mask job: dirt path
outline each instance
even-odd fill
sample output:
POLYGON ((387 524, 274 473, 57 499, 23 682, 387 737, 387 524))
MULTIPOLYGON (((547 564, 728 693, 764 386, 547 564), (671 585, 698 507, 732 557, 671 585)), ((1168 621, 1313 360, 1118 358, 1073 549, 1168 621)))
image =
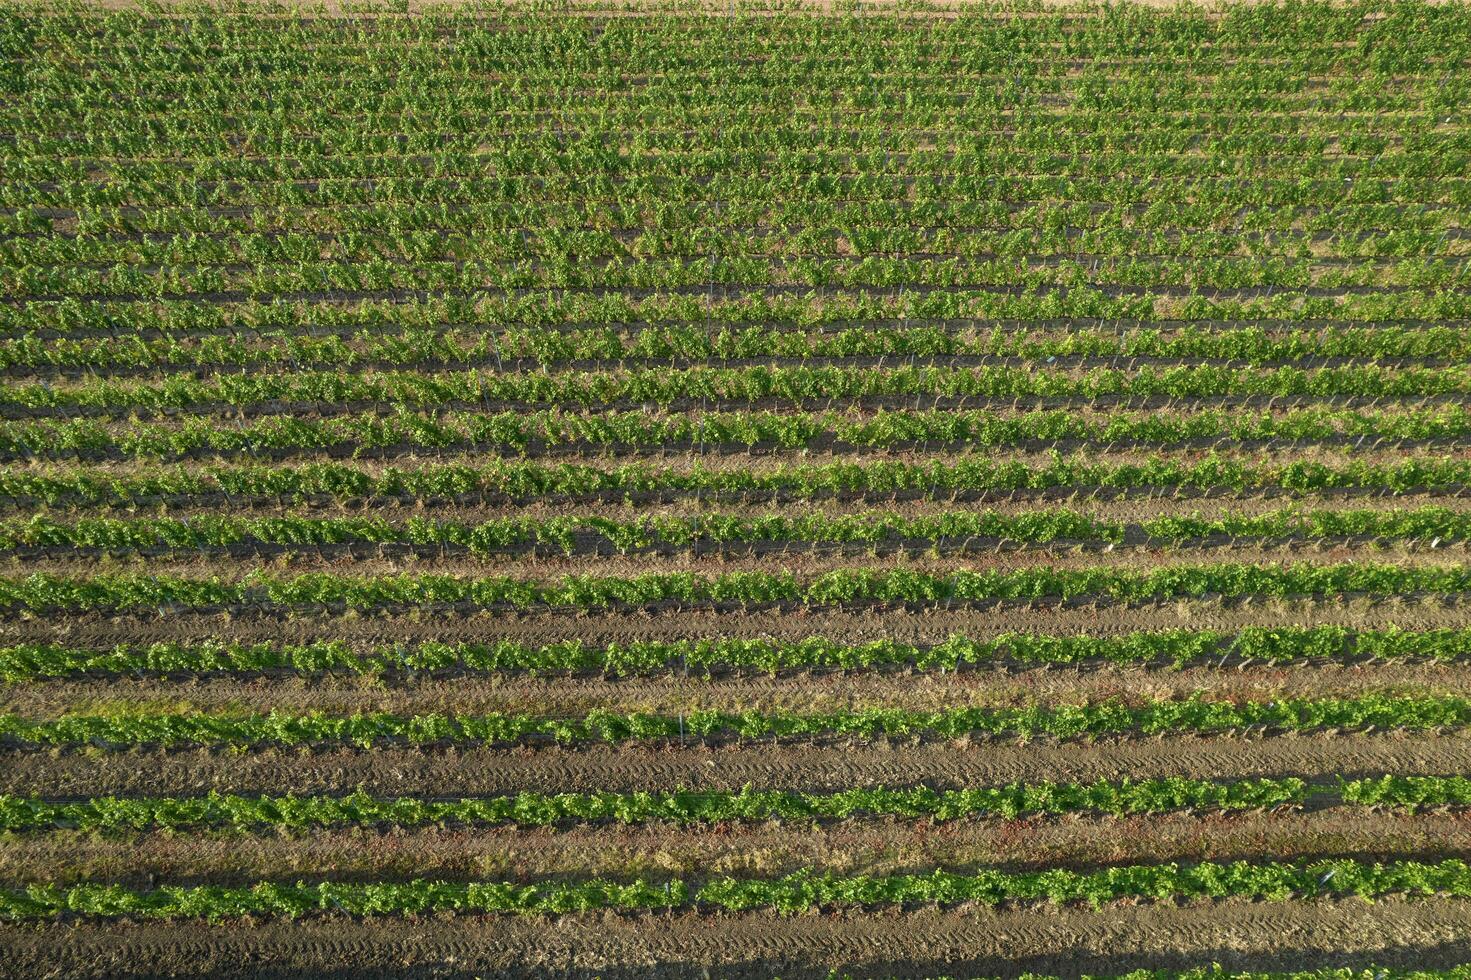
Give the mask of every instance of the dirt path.
POLYGON ((1076 817, 930 822, 885 819, 816 824, 777 822, 696 827, 607 825, 526 831, 508 827, 316 830, 296 836, 217 834, 146 834, 112 839, 70 832, 0 838, 0 879, 8 883, 68 883, 88 879, 146 888, 150 883, 247 885, 262 880, 377 881, 414 878, 524 880, 589 877, 644 878, 783 875, 806 868, 842 874, 925 874, 936 869, 970 873, 990 866, 1021 870, 1164 861, 1307 859, 1353 856, 1364 860, 1439 859, 1471 856, 1471 813, 1391 814, 1344 807, 1297 813, 1175 814, 1122 818, 1076 817))
POLYGON ((43 751, 0 755, 0 792, 53 797, 203 793, 212 790, 243 793, 348 793, 360 787, 373 794, 454 796, 539 791, 624 791, 679 788, 737 790, 746 784, 765 789, 836 790, 870 785, 954 787, 1039 780, 1084 780, 1181 776, 1213 778, 1403 774, 1459 774, 1471 770, 1471 738, 1454 732, 1444 735, 1366 735, 1145 739, 1090 744, 1014 743, 887 745, 731 745, 719 748, 637 745, 497 750, 481 748, 435 751, 390 747, 367 751, 344 747, 319 751, 271 749, 243 752, 205 750, 43 751))
POLYGON ((1379 902, 1204 903, 1181 908, 1159 905, 1089 910, 925 910, 877 915, 852 913, 801 916, 700 914, 573 917, 557 919, 456 916, 356 921, 342 918, 205 927, 195 923, 0 925, 0 942, 16 975, 51 978, 121 977, 302 978, 451 978, 494 977, 578 980, 706 980, 714 969, 730 980, 820 980, 836 967, 861 978, 934 976, 940 974, 1016 977, 1025 972, 1115 974, 1137 967, 1180 968, 1216 961, 1233 970, 1297 970, 1310 959, 1314 966, 1377 964, 1410 968, 1446 967, 1471 959, 1471 909, 1465 902, 1390 900, 1379 902))

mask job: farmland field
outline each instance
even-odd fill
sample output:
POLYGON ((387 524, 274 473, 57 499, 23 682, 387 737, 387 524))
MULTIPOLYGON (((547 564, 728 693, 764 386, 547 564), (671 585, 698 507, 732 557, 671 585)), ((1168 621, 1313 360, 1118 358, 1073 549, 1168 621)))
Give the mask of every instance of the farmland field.
POLYGON ((0 10, 0 943, 6 976, 765 978, 1101 976, 1471 980, 1471 6, 1460 3, 1242 3, 1224 6, 586 4, 318 7, 11 3, 0 10))

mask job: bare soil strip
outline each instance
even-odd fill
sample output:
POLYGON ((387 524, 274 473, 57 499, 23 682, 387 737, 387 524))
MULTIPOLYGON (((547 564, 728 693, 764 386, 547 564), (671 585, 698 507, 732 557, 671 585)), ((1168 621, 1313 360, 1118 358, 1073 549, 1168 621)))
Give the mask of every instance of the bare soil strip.
POLYGON ((930 909, 882 914, 852 912, 784 917, 766 913, 572 916, 558 919, 468 916, 358 920, 331 918, 294 922, 236 923, 207 929, 194 922, 0 924, 0 942, 16 975, 40 977, 383 978, 468 978, 486 976, 548 980, 705 980, 713 975, 736 980, 822 980, 836 967, 859 978, 971 975, 1015 977, 1029 970, 1075 976, 1082 972, 1112 974, 1143 966, 1180 969, 1216 960, 1228 969, 1285 970, 1314 966, 1375 964, 1421 968, 1448 967, 1471 958, 1471 906, 1457 900, 1387 900, 1370 904, 1355 899, 1336 902, 1154 904, 1111 908, 1104 915, 1085 909, 1049 910, 930 909))
POLYGON ((990 866, 1024 870, 1170 861, 1280 860, 1355 857, 1363 860, 1436 859, 1471 856, 1471 813, 1390 814, 1350 808, 1332 808, 1300 813, 1174 814, 1120 818, 1081 817, 951 821, 855 820, 816 825, 778 822, 700 827, 607 825, 525 831, 509 827, 315 830, 297 835, 149 834, 107 839, 74 832, 0 838, 0 880, 15 884, 108 881, 145 889, 154 883, 246 886, 260 880, 373 881, 420 878, 513 880, 743 876, 780 876, 804 869, 841 874, 926 874, 938 868, 968 874, 990 866))
POLYGON ((938 643, 955 633, 982 638, 1015 631, 1057 635, 1115 636, 1131 632, 1179 629, 1233 631, 1247 626, 1334 625, 1374 630, 1396 625, 1406 629, 1471 628, 1471 601, 1455 596, 1403 597, 1337 598, 1322 600, 1253 599, 1248 601, 1190 600, 1135 606, 931 609, 915 610, 879 608, 733 611, 693 610, 674 616, 614 610, 582 615, 547 611, 426 616, 412 612, 313 616, 261 611, 238 614, 210 613, 162 618, 150 616, 86 614, 64 617, 33 615, 0 622, 0 643, 62 643, 101 650, 122 643, 199 642, 203 638, 250 643, 303 643, 336 638, 360 646, 431 642, 492 642, 504 639, 536 645, 575 640, 597 644, 709 637, 796 639, 817 635, 855 644, 884 639, 917 644, 938 643))
POLYGON ((640 744, 570 748, 472 748, 428 750, 391 746, 365 751, 346 746, 315 750, 51 750, 0 755, 0 792, 60 798, 123 795, 203 794, 211 790, 247 794, 350 793, 358 789, 377 795, 467 796, 516 793, 523 790, 574 792, 697 789, 739 791, 742 787, 826 791, 872 786, 927 785, 954 788, 1025 781, 1179 777, 1232 779, 1264 776, 1349 777, 1400 774, 1447 775, 1471 771, 1471 736, 1454 731, 1438 735, 1370 734, 1252 737, 1175 737, 1060 744, 1055 742, 889 743, 814 745, 745 742, 718 747, 640 744))
POLYGON ((520 675, 475 675, 388 685, 376 677, 339 676, 236 679, 227 676, 185 680, 109 678, 93 681, 57 681, 0 688, 0 711, 34 718, 125 708, 136 710, 329 713, 386 712, 401 714, 505 712, 576 716, 591 711, 679 713, 693 710, 822 712, 876 707, 932 711, 958 708, 1092 703, 1111 699, 1138 704, 1200 696, 1213 699, 1263 701, 1281 698, 1357 697, 1376 692, 1410 696, 1471 695, 1471 665, 1436 663, 1367 663, 1220 668, 1206 666, 1169 670, 1112 667, 1009 671, 985 669, 952 673, 911 671, 706 677, 671 674, 649 679, 605 680, 600 677, 539 677, 520 675))

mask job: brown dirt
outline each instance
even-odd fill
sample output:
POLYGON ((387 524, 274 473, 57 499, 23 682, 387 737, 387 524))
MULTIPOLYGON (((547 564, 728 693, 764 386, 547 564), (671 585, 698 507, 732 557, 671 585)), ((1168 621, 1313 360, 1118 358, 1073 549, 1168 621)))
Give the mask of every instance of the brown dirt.
POLYGON ((806 868, 840 874, 925 874, 938 868, 963 874, 998 866, 1016 870, 1164 861, 1312 859, 1352 856, 1363 860, 1440 859, 1471 856, 1471 813, 1398 815, 1343 807, 1298 813, 1174 814, 1120 818, 1069 817, 1060 819, 930 821, 859 820, 825 824, 771 823, 692 828, 658 825, 581 827, 527 831, 510 828, 426 828, 411 830, 323 830, 301 835, 146 834, 110 839, 72 832, 0 838, 0 878, 8 882, 68 884, 89 879, 145 888, 151 883, 245 885, 262 880, 385 881, 419 878, 521 880, 615 877, 779 876, 806 868))
POLYGON ((738 791, 743 787, 829 791, 868 786, 928 785, 953 788, 1018 781, 1115 779, 1179 776, 1205 778, 1374 776, 1386 773, 1444 775, 1471 770, 1471 735, 1453 731, 1439 735, 1403 733, 1256 737, 1175 737, 1060 744, 1054 742, 888 743, 821 745, 750 743, 716 747, 640 744, 531 749, 459 748, 433 751, 392 746, 366 751, 348 747, 308 750, 51 750, 0 755, 0 792, 53 797, 205 793, 348 793, 360 788, 376 795, 468 796, 535 790, 552 792, 699 789, 738 791))
POLYGON ((818 712, 881 707, 931 711, 967 707, 1089 703, 1114 699, 1135 704, 1186 698, 1194 694, 1221 700, 1267 700, 1292 697, 1352 697, 1381 692, 1410 696, 1471 695, 1471 671, 1461 664, 1368 663, 1348 666, 1338 664, 1153 670, 1107 667, 1083 671, 1071 668, 1009 672, 985 669, 955 673, 922 672, 793 674, 776 678, 764 676, 694 677, 671 675, 651 679, 605 680, 599 677, 549 678, 508 675, 452 677, 442 680, 412 680, 388 687, 376 677, 359 677, 154 680, 128 678, 15 685, 0 690, 0 711, 30 717, 48 717, 70 712, 105 712, 113 709, 349 713, 385 711, 397 714, 519 712, 572 716, 596 709, 669 713, 697 710, 818 712))
POLYGON ((972 909, 782 916, 767 913, 579 916, 566 918, 449 916, 359 921, 338 917, 298 922, 235 923, 215 928, 192 923, 51 923, 40 925, 0 924, 0 942, 16 975, 41 978, 139 977, 286 978, 565 978, 569 980, 705 980, 713 975, 734 980, 820 980, 836 967, 859 978, 932 976, 942 974, 1018 977, 1024 972, 1113 974, 1140 967, 1181 969, 1213 961, 1238 970, 1297 970, 1309 966, 1380 964, 1408 968, 1448 967, 1471 959, 1471 909, 1465 902, 1391 899, 1371 904, 1354 899, 1337 902, 1155 904, 1113 908, 1105 916, 1085 909, 1006 910, 972 909))

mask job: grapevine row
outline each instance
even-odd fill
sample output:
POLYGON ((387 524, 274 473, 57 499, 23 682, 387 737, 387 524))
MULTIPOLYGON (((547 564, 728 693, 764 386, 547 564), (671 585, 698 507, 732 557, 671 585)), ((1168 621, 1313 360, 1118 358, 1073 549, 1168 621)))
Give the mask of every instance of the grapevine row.
MULTIPOLYGON (((0 794, 0 832, 20 833, 62 828, 86 832, 272 828, 300 830, 348 825, 409 827, 444 824, 512 824, 528 827, 611 821, 630 825, 660 821, 683 824, 781 819, 840 820, 864 815, 953 820, 971 816, 999 816, 1011 819, 1024 814, 1106 813, 1118 815, 1165 812, 1180 809, 1241 810, 1303 803, 1308 798, 1308 785, 1298 778, 1262 779, 1223 783, 1174 777, 1122 782, 1013 784, 1001 787, 953 790, 873 788, 822 794, 774 791, 640 793, 523 793, 513 796, 427 801, 412 797, 378 799, 359 791, 347 797, 305 796, 248 797, 215 793, 193 798, 103 798, 63 803, 0 794)), ((1418 796, 1431 794, 1459 804, 1471 801, 1462 779, 1444 787, 1414 784, 1418 796)), ((1373 805, 1400 802, 1397 794, 1373 805)), ((1346 786, 1342 793, 1348 802, 1354 790, 1346 786)))
POLYGON ((286 917, 331 913, 365 916, 449 912, 564 914, 605 909, 630 910, 694 907, 729 911, 770 909, 787 915, 827 907, 973 903, 992 906, 1011 902, 1083 903, 1100 910, 1107 903, 1129 899, 1287 899, 1350 896, 1371 899, 1394 895, 1471 897, 1471 866, 1455 859, 1432 863, 1401 861, 1377 864, 1348 860, 1310 862, 1246 862, 1121 866, 1091 871, 1058 869, 1036 872, 983 871, 968 875, 937 871, 924 875, 863 876, 847 877, 803 871, 778 879, 639 880, 629 883, 593 879, 572 883, 543 881, 534 883, 424 881, 359 884, 325 882, 313 885, 263 882, 250 887, 170 886, 147 890, 91 883, 68 886, 41 885, 0 890, 0 918, 14 920, 50 918, 66 914, 106 918, 219 920, 244 916, 286 917))
POLYGON ((379 258, 365 262, 257 263, 243 267, 171 264, 156 268, 124 264, 110 267, 25 265, 12 269, 0 268, 0 297, 55 299, 70 296, 133 298, 240 294, 253 297, 312 292, 568 289, 582 290, 817 287, 840 289, 887 287, 918 289, 1001 287, 1033 290, 1054 287, 1174 291, 1242 290, 1278 287, 1320 291, 1375 288, 1387 292, 1415 289, 1457 290, 1471 286, 1471 270, 1462 259, 1406 259, 1389 266, 1369 261, 1346 265, 1319 265, 1308 260, 1223 258, 1193 260, 1134 257, 1085 262, 1075 257, 1054 261, 953 256, 844 259, 720 255, 658 259, 495 263, 481 259, 436 259, 405 263, 379 258))
POLYGON ((71 297, 61 300, 0 303, 0 336, 25 336, 41 329, 71 333, 217 333, 237 329, 356 329, 389 326, 399 329, 515 323, 539 327, 638 324, 712 323, 737 328, 758 324, 802 326, 954 320, 989 321, 1136 321, 1141 323, 1230 322, 1256 326, 1267 320, 1294 325, 1326 320, 1363 327, 1379 322, 1404 324, 1471 320, 1471 296, 1453 291, 1308 295, 1299 290, 1273 290, 1243 298, 1218 298, 1197 294, 1162 297, 1080 287, 1014 294, 1006 291, 908 290, 896 288, 881 290, 812 290, 802 296, 786 291, 736 293, 725 289, 713 297, 708 290, 634 294, 559 290, 492 295, 479 290, 419 292, 378 291, 329 302, 302 294, 255 299, 101 301, 71 297))
POLYGON ((1223 332, 1188 328, 1172 331, 1083 328, 1060 332, 947 329, 933 326, 885 327, 833 331, 760 327, 711 330, 690 326, 639 328, 628 334, 606 329, 559 330, 534 328, 420 331, 390 336, 367 330, 349 339, 290 333, 257 341, 227 335, 154 339, 130 335, 105 338, 57 339, 29 336, 0 340, 0 367, 120 369, 277 366, 287 363, 300 367, 353 367, 361 365, 470 364, 548 367, 583 362, 698 361, 872 357, 995 357, 1045 361, 1051 358, 1157 358, 1240 361, 1256 365, 1318 358, 1460 360, 1471 358, 1471 330, 1450 327, 1410 328, 1392 327, 1265 330, 1254 326, 1223 332))
POLYGON ((1126 603, 1207 597, 1328 597, 1349 594, 1391 595, 1420 593, 1455 595, 1471 592, 1471 565, 1410 567, 1365 563, 1327 565, 1296 563, 1266 566, 1247 564, 1181 565, 1145 570, 1105 567, 1075 570, 1029 569, 927 573, 906 570, 838 569, 805 579, 788 572, 737 572, 709 575, 681 572, 625 576, 567 575, 552 580, 411 573, 365 577, 309 572, 286 578, 254 570, 238 582, 116 572, 80 578, 38 573, 23 577, 0 577, 0 610, 41 612, 214 609, 225 607, 374 609, 458 604, 481 608, 543 608, 594 609, 722 604, 756 607, 789 604, 828 606, 878 602, 932 607, 951 603, 1087 599, 1126 603))
POLYGON ((871 669, 910 666, 923 670, 953 671, 999 663, 1032 665, 1105 663, 1183 667, 1192 663, 1236 661, 1284 664, 1321 659, 1346 659, 1459 661, 1471 653, 1471 629, 1359 630, 1327 625, 1311 627, 1248 627, 1234 633, 1216 630, 1172 630, 1108 636, 1064 636, 1008 632, 986 640, 957 634, 930 646, 885 639, 855 645, 819 636, 788 642, 765 639, 717 639, 633 642, 600 646, 573 640, 536 646, 508 640, 469 643, 431 642, 360 649, 342 641, 320 640, 299 644, 204 641, 193 643, 163 642, 95 649, 50 643, 0 647, 0 679, 11 682, 92 674, 170 674, 274 672, 339 672, 373 676, 404 672, 467 671, 471 672, 596 673, 622 678, 676 670, 706 673, 729 670, 871 669))
MULTIPOLYGON (((973 817, 1015 818, 1033 814, 1101 813, 1119 816, 1189 810, 1231 811, 1305 804, 1318 789, 1295 777, 1224 782, 1172 777, 1114 782, 1023 784, 955 790, 880 787, 825 793, 755 790, 747 786, 738 792, 680 791, 669 793, 547 793, 527 791, 511 796, 426 800, 416 797, 376 798, 360 790, 348 796, 243 796, 213 792, 197 797, 124 798, 105 797, 67 803, 0 794, 0 831, 24 833, 66 829, 84 833, 187 832, 206 829, 307 831, 344 826, 515 825, 528 828, 602 822, 699 824, 728 821, 833 820, 886 816, 944 821, 973 817)), ((1387 776, 1340 781, 1339 787, 1320 791, 1345 806, 1413 808, 1471 805, 1471 781, 1461 776, 1387 776)))
POLYGON ((433 450, 470 449, 515 454, 618 448, 641 451, 672 447, 811 449, 881 449, 906 446, 974 447, 1050 447, 1060 443, 1167 445, 1238 442, 1356 442, 1375 447, 1385 442, 1465 440, 1471 433, 1471 402, 1432 407, 1380 409, 1343 409, 1318 405, 1285 409, 1206 409, 1174 412, 1126 411, 1087 415, 1075 410, 879 410, 870 415, 832 412, 722 411, 668 414, 624 410, 581 415, 556 409, 519 412, 450 411, 420 414, 401 408, 389 414, 362 412, 326 417, 268 416, 225 427, 212 418, 192 415, 171 424, 130 420, 112 425, 96 419, 0 421, 0 457, 16 459, 63 455, 174 458, 213 454, 298 454, 310 452, 390 453, 410 447, 433 450))
POLYGON ((599 407, 614 404, 731 403, 779 400, 796 403, 908 396, 970 400, 1071 399, 1090 402, 1102 399, 1281 397, 1399 399, 1471 395, 1471 373, 1463 366, 1432 368, 1336 367, 1313 369, 1282 367, 1259 371, 1224 367, 1190 365, 1130 370, 1095 368, 1083 373, 1003 367, 843 367, 652 368, 621 371, 515 374, 478 371, 426 374, 407 372, 345 374, 338 371, 220 375, 202 380, 178 373, 160 381, 93 380, 66 384, 12 384, 0 389, 0 406, 76 412, 148 408, 268 407, 271 402, 309 403, 316 407, 362 403, 414 407, 473 406, 485 403, 599 407))
POLYGON ((1136 523, 1102 519, 1067 509, 1040 509, 1012 516, 992 510, 911 517, 885 510, 834 516, 818 511, 797 515, 771 514, 754 517, 712 513, 683 517, 646 517, 628 520, 574 514, 547 518, 496 518, 473 523, 416 517, 400 524, 380 517, 240 517, 205 513, 185 518, 85 518, 63 523, 41 513, 24 520, 0 520, 0 550, 78 548, 116 553, 276 547, 301 550, 342 545, 401 545, 488 557, 526 551, 552 551, 568 555, 610 549, 621 554, 708 546, 723 548, 760 545, 906 545, 972 551, 1002 543, 1018 545, 1188 544, 1223 539, 1252 541, 1353 539, 1442 543, 1471 540, 1471 514, 1440 507, 1394 510, 1280 510, 1255 515, 1165 516, 1136 523))
POLYGON ((1426 730, 1471 724, 1471 699, 1454 696, 1404 697, 1374 694, 1355 698, 1286 698, 1268 702, 1231 703, 1193 698, 1134 707, 1118 702, 1050 707, 949 709, 931 712, 900 709, 847 710, 816 714, 750 711, 735 713, 696 709, 686 715, 624 714, 598 709, 578 718, 494 713, 481 715, 361 713, 352 715, 125 712, 68 715, 44 721, 0 714, 0 736, 19 746, 292 746, 345 742, 366 749, 395 742, 415 745, 621 742, 635 740, 758 738, 860 738, 929 737, 951 739, 980 735, 1013 738, 1089 738, 1102 736, 1207 734, 1258 729, 1303 733, 1332 729, 1426 730))
MULTIPOLYGON (((1098 258, 1141 260, 1220 260, 1252 256, 1280 277, 1285 261, 1308 263, 1307 268, 1380 268, 1409 285, 1423 271, 1455 275, 1450 254, 1461 232, 1397 234, 1344 230, 1323 234, 1112 227, 1107 218, 1090 214, 1087 227, 998 228, 957 223, 969 213, 958 201, 941 224, 899 223, 844 228, 827 221, 798 228, 734 227, 726 220, 684 228, 470 230, 441 234, 425 229, 402 229, 379 238, 317 231, 158 232, 124 237, 108 231, 0 239, 0 267, 15 270, 80 265, 101 268, 131 263, 150 267, 280 265, 297 262, 441 261, 446 260, 581 262, 618 257, 641 260, 701 257, 834 259, 840 256, 890 255, 917 258, 1025 259, 1059 265, 1069 259, 1081 264, 1098 258)), ((110 174, 121 178, 123 167, 114 165, 110 174)), ((966 205, 977 212, 980 201, 966 205)))
MULTIPOLYGON (((658 193, 624 184, 603 194, 559 195, 563 200, 530 199, 530 190, 496 200, 493 210, 477 204, 453 208, 432 202, 405 200, 319 208, 138 206, 102 204, 65 209, 24 207, 0 218, 0 231, 10 235, 47 236, 56 217, 74 218, 78 234, 89 239, 111 236, 272 236, 307 235, 354 241, 381 230, 373 222, 392 220, 400 231, 375 247, 379 260, 390 247, 410 256, 439 256, 458 241, 493 235, 526 237, 572 218, 570 234, 615 233, 647 255, 741 254, 702 244, 711 230, 731 235, 736 247, 747 230, 815 229, 790 232, 788 249, 800 254, 822 250, 825 230, 834 225, 859 233, 879 219, 894 231, 857 238, 856 249, 866 254, 901 252, 911 230, 937 227, 973 241, 953 250, 986 250, 999 256, 1115 254, 1135 235, 1133 254, 1168 255, 1170 240, 1193 242, 1186 255, 1225 247, 1231 236, 1263 236, 1281 244, 1280 255, 1300 255, 1314 239, 1346 244, 1323 258, 1342 260, 1366 255, 1455 257, 1471 203, 1471 183, 1421 178, 1385 179, 1374 201, 1344 197, 1342 179, 1325 178, 1320 160, 1267 177, 1263 161, 1202 160, 1184 174, 1179 163, 1151 168, 1136 157, 1112 163, 1157 171, 1122 184, 1115 175, 1097 172, 1110 163, 1092 160, 1086 169, 1074 164, 1072 175, 987 177, 985 181, 891 178, 871 189, 841 177, 852 197, 783 196, 777 182, 721 182, 700 190, 723 191, 730 206, 715 216, 702 194, 666 186, 658 193), (658 208, 666 223, 660 231, 644 231, 637 217, 643 208, 658 208), (1239 189, 1221 195, 1209 177, 1235 171, 1239 189), (893 193, 892 185, 912 184, 911 194, 893 193), (1059 204, 1054 198, 1072 193, 1081 197, 1059 204)), ((393 156, 370 155, 336 163, 356 169, 393 165, 393 156)), ((443 167, 485 167, 474 157, 426 153, 443 167)), ((21 248, 17 266, 58 254, 54 250, 21 248)), ((562 250, 563 257, 592 247, 573 237, 562 250)), ((191 169, 208 174, 224 164, 206 160, 191 169)), ((1352 180, 1355 168, 1341 162, 1335 169, 1352 180)), ((251 255, 269 258, 274 251, 256 247, 251 255)), ((490 246, 491 254, 515 248, 490 246)))
POLYGON ((390 335, 365 330, 351 338, 290 334, 253 340, 225 335, 152 339, 135 335, 59 341, 34 335, 0 340, 0 366, 7 368, 96 368, 102 370, 157 368, 243 368, 289 364, 299 366, 415 365, 419 363, 472 363, 476 365, 555 366, 581 362, 714 361, 773 358, 1019 358, 1037 362, 1053 358, 1169 358, 1183 361, 1300 362, 1320 358, 1349 358, 1375 362, 1402 359, 1461 361, 1471 357, 1471 332, 1461 328, 1344 327, 1327 330, 1269 330, 1247 326, 1225 333, 1188 328, 1173 331, 1131 330, 1126 333, 1096 327, 1059 331, 952 330, 926 326, 833 331, 758 327, 714 331, 695 327, 649 327, 622 334, 612 330, 545 330, 539 328, 427 331, 390 335))
POLYGON ((1141 463, 1095 463, 1056 453, 1045 465, 972 456, 925 462, 890 460, 820 463, 784 463, 767 470, 712 470, 698 463, 687 469, 636 463, 613 466, 511 460, 482 463, 404 465, 375 470, 347 463, 323 462, 268 467, 256 465, 165 466, 133 473, 114 473, 98 469, 52 470, 0 469, 0 498, 14 503, 119 507, 221 496, 231 502, 302 501, 321 499, 438 501, 489 498, 525 501, 543 498, 582 497, 631 500, 661 495, 799 499, 894 496, 948 499, 1009 492, 1105 494, 1111 491, 1274 493, 1309 494, 1326 491, 1370 491, 1385 495, 1427 490, 1452 491, 1471 486, 1471 462, 1450 458, 1419 458, 1385 464, 1350 459, 1338 465, 1301 459, 1279 464, 1257 464, 1212 454, 1200 460, 1183 461, 1157 457, 1141 463))

